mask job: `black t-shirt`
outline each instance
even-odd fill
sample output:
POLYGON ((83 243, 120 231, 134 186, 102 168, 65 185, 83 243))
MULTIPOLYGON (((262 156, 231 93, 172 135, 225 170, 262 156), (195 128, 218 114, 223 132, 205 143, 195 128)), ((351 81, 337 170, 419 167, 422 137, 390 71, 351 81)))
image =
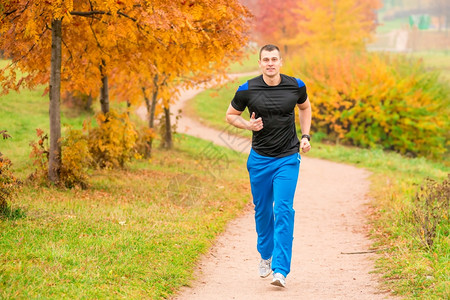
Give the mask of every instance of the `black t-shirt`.
POLYGON ((275 86, 270 86, 265 83, 262 75, 249 80, 244 84, 239 87, 231 103, 234 108, 239 111, 243 111, 248 107, 250 115, 255 111, 255 118, 261 117, 263 122, 263 129, 259 131, 253 131, 252 148, 260 155, 272 157, 283 157, 299 152, 299 147, 300 143, 296 133, 295 118, 295 105, 303 103, 307 100, 306 85, 299 79, 281 74, 281 81, 279 85, 275 86))

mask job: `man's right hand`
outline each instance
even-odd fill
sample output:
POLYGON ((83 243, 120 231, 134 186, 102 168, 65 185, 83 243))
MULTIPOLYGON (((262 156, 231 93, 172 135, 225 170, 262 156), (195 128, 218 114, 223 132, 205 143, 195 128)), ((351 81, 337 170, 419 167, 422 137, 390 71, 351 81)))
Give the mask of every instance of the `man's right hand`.
POLYGON ((249 128, 247 129, 254 131, 259 131, 263 129, 263 122, 261 117, 255 119, 255 112, 253 112, 249 121, 249 128))

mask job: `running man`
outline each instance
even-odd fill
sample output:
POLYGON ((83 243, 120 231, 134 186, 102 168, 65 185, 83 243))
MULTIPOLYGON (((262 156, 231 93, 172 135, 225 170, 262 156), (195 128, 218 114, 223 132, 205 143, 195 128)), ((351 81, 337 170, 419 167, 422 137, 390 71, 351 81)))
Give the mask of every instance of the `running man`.
POLYGON ((286 287, 286 276, 290 273, 295 212, 293 208, 293 201, 297 183, 301 158, 299 151, 308 152, 311 148, 309 135, 311 123, 311 107, 303 81, 280 73, 282 62, 281 54, 279 48, 274 45, 265 45, 260 50, 258 62, 262 75, 249 80, 239 87, 226 113, 227 122, 238 128, 249 130, 253 131, 252 146, 247 163, 255 212, 255 219, 257 235, 257 249, 261 256, 259 267, 259 275, 264 278, 273 273, 272 285, 286 287), (302 133, 301 140, 297 137, 295 121, 295 106, 299 108, 300 125, 302 133), (247 121, 241 115, 247 107, 251 118, 247 121))

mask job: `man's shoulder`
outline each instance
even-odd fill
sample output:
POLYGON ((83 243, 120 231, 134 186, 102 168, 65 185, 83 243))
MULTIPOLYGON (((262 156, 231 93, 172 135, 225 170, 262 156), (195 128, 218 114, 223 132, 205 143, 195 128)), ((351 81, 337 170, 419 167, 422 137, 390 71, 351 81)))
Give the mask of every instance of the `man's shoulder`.
POLYGON ((253 78, 248 80, 249 86, 250 89, 254 88, 258 88, 259 87, 264 86, 263 76, 261 75, 259 75, 253 78))
POLYGON ((239 86, 238 90, 237 90, 238 92, 247 91, 250 89, 252 89, 261 85, 261 81, 262 75, 260 75, 258 76, 253 78, 246 81, 246 82, 239 86))
POLYGON ((286 82, 288 84, 294 85, 298 87, 302 87, 306 85, 305 84, 301 79, 287 75, 283 74, 280 74, 282 78, 282 82, 286 82))
POLYGON ((249 83, 247 80, 245 83, 239 86, 237 92, 247 91, 249 87, 249 83))

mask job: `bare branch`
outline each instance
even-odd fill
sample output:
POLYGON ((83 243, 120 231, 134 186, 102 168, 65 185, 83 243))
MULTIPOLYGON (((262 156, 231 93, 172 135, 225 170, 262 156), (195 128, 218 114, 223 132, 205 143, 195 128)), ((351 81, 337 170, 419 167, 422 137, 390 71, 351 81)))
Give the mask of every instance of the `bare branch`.
POLYGON ((91 17, 97 15, 111 15, 111 12, 103 11, 91 11, 85 12, 75 11, 71 11, 70 14, 73 15, 87 17, 91 17))
POLYGON ((67 60, 68 61, 72 60, 73 58, 73 56, 71 50, 68 46, 63 38, 61 38, 61 40, 64 46, 66 47, 69 54, 69 56, 67 60))
POLYGON ((118 9, 117 14, 125 17, 132 20, 132 21, 137 22, 137 19, 129 16, 119 10, 118 9))
POLYGON ((91 31, 96 41, 97 45, 101 51, 102 52, 106 55, 109 56, 109 54, 104 51, 100 43, 94 30, 92 26, 92 22, 91 21, 89 25, 91 30, 91 31))
POLYGON ((91 0, 89 0, 90 8, 91 6, 91 11, 93 11, 94 10, 93 5, 91 0))
POLYGON ((6 12, 4 13, 5 17, 9 16, 9 15, 14 13, 18 10, 16 9, 11 10, 13 11, 6 12))
MULTIPOLYGON (((5 11, 4 16, 1 20, 2 22, 10 15, 16 12, 19 9, 15 9, 9 12, 6 12, 5 11)), ((18 13, 17 16, 12 19, 11 22, 16 18, 22 14, 28 7, 29 5, 29 0, 24 7, 23 10, 18 13)))

